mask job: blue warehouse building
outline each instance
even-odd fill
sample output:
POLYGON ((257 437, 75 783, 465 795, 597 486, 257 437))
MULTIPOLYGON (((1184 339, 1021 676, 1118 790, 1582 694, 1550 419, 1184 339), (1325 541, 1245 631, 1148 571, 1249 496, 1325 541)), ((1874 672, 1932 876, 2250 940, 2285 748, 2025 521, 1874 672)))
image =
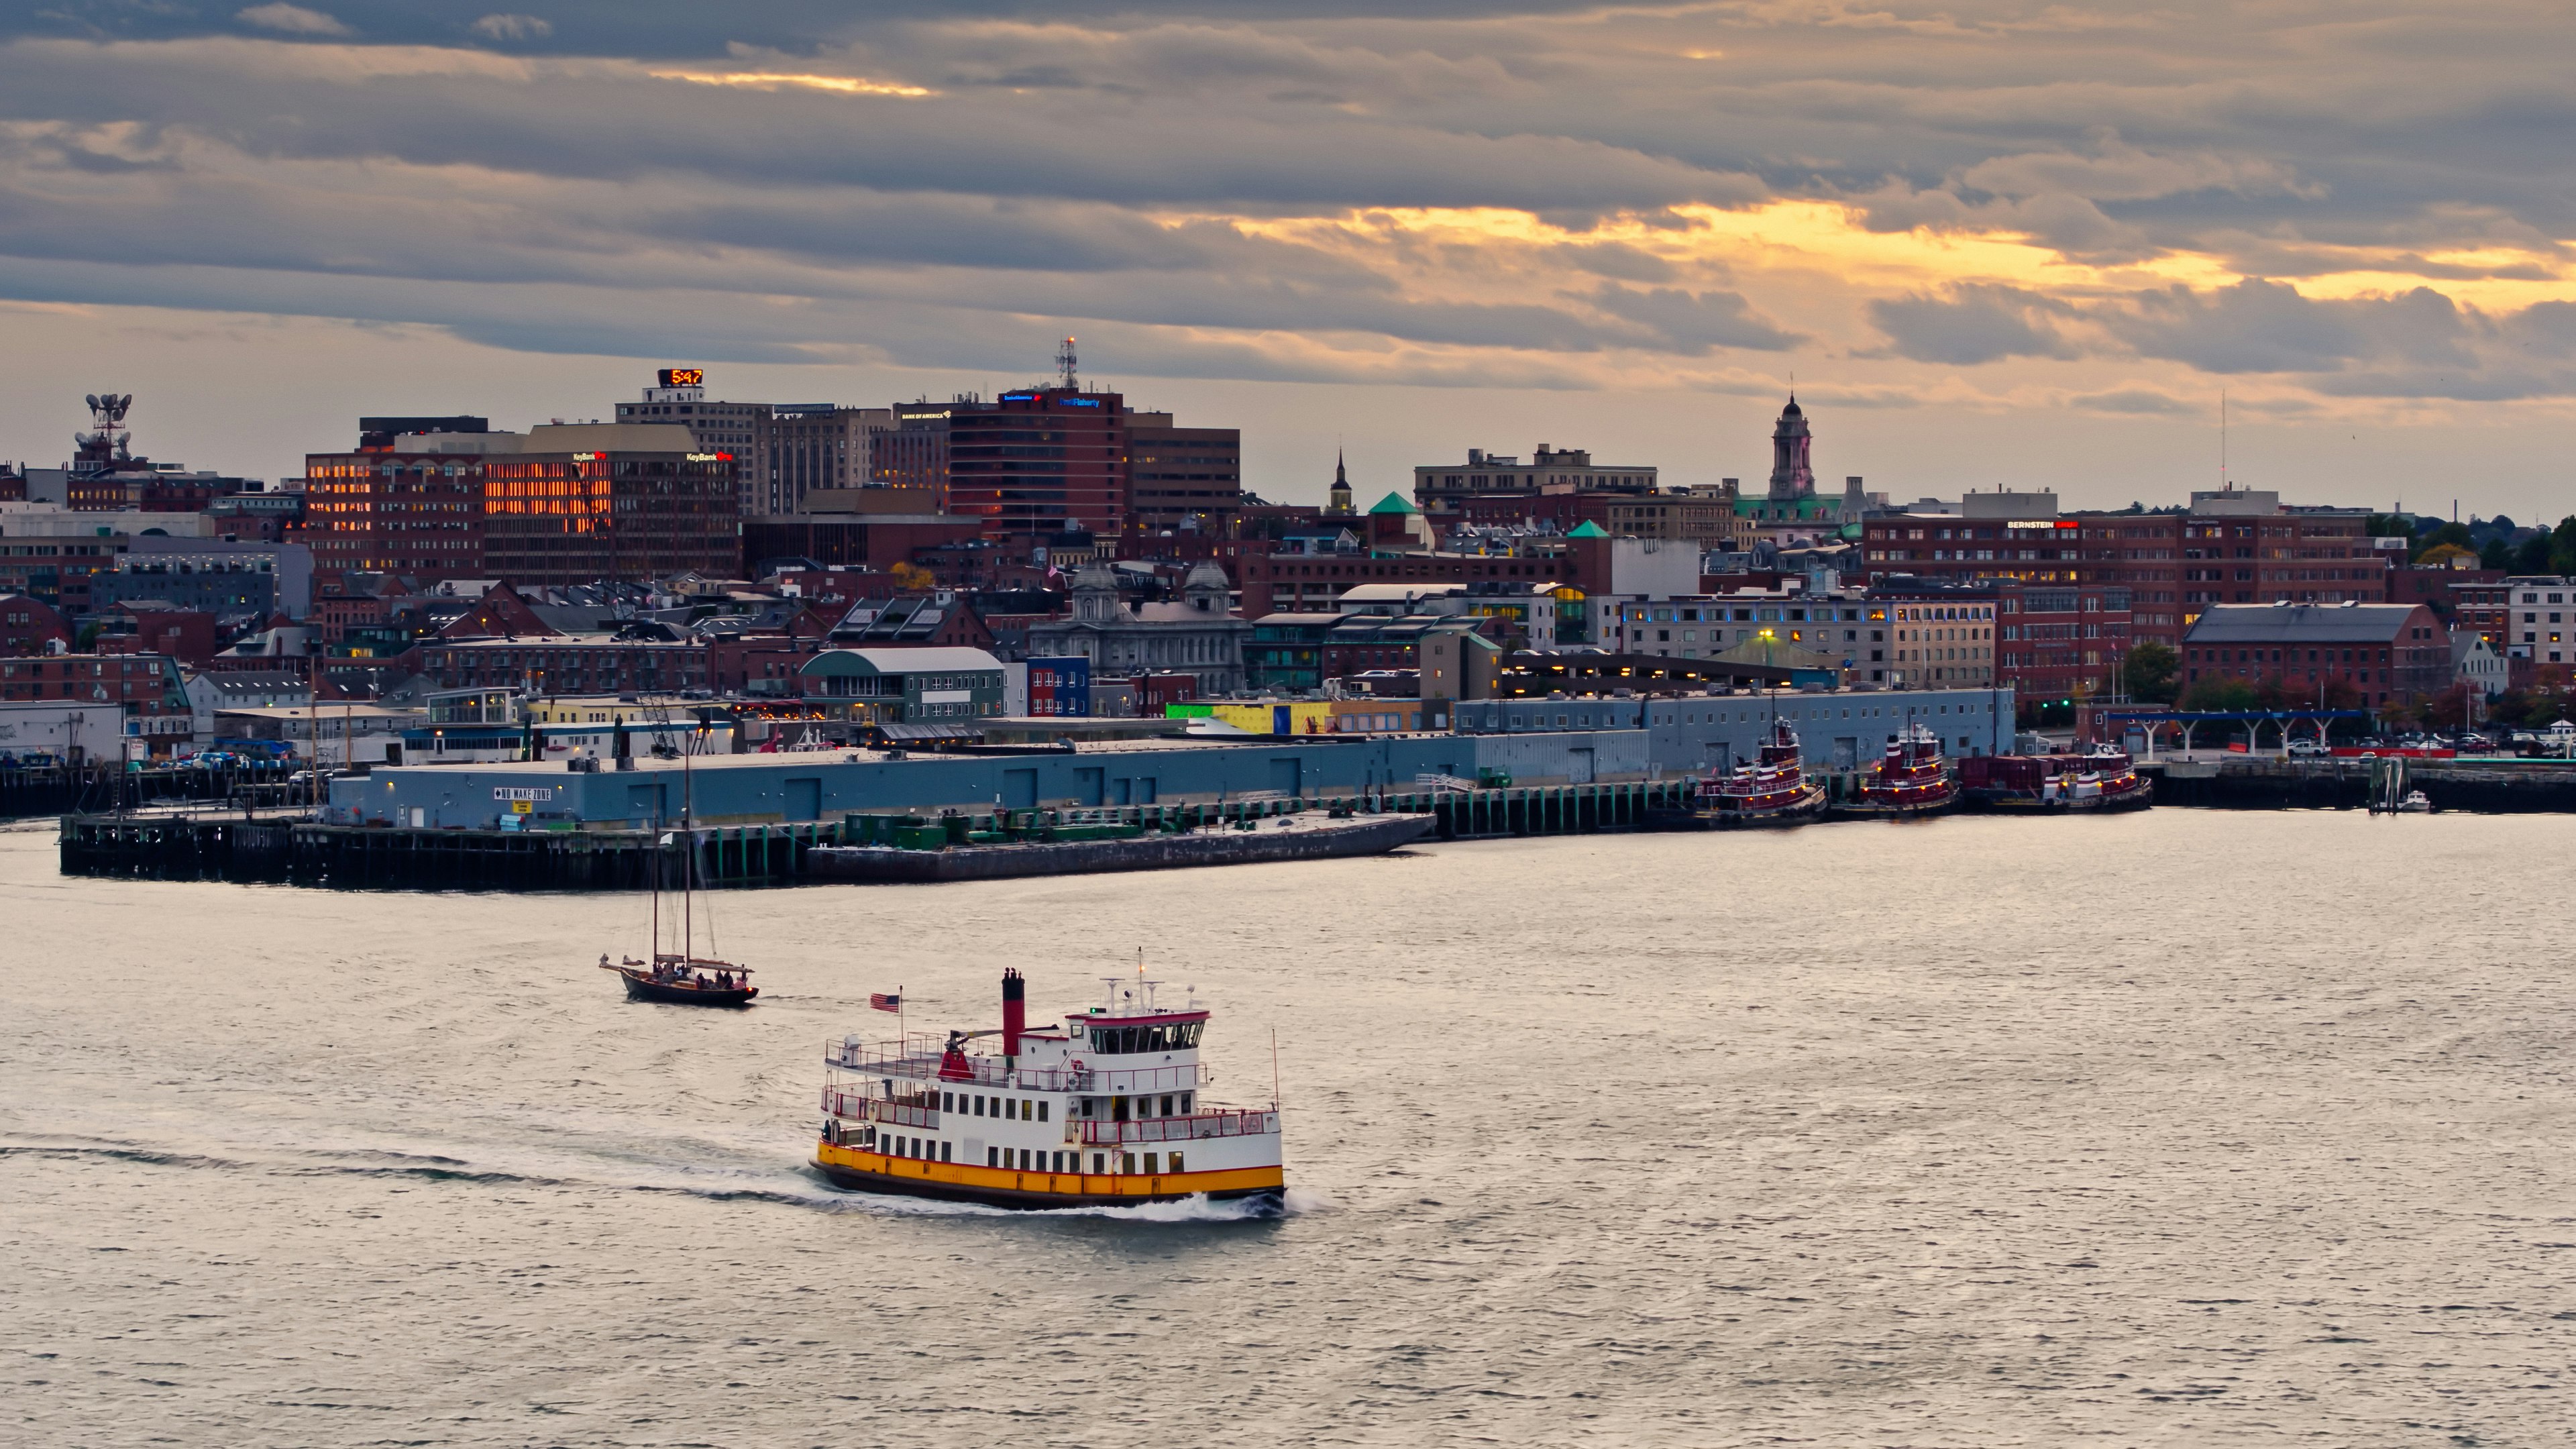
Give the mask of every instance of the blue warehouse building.
MULTIPOLYGON (((1720 768, 1752 754, 1773 710, 1797 722, 1814 771, 1865 765, 1909 721, 1933 725, 1953 755, 2005 752, 2011 747, 2014 708, 2010 689, 1665 696, 1651 699, 1535 699, 1456 702, 1457 733, 1101 741, 1030 752, 930 753, 873 750, 705 756, 691 762, 692 817, 705 826, 830 822, 850 813, 1190 804, 1412 790, 1427 777, 1470 781, 1504 775, 1524 787, 1669 779, 1720 768)), ((644 829, 678 820, 682 803, 682 764, 676 759, 633 758, 617 769, 609 761, 483 763, 388 767, 331 782, 330 821, 425 828, 491 828, 510 815, 529 828, 644 829)))

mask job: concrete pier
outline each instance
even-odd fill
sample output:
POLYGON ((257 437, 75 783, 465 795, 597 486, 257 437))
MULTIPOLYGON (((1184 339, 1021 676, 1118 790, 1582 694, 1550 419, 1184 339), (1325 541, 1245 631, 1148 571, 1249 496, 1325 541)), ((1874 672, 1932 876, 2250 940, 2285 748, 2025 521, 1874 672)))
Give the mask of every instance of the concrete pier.
MULTIPOLYGON (((257 820, 183 815, 72 815, 61 820, 60 867, 65 874, 273 882, 351 889, 640 890, 656 879, 678 883, 690 845, 673 830, 498 830, 323 824, 301 816, 257 820)), ((1645 829, 1650 811, 1686 807, 1690 781, 1673 780, 1362 794, 1025 813, 1195 830, 1305 810, 1431 815, 1431 839, 1452 840, 1645 829)), ((705 887, 790 885, 807 879, 806 856, 814 847, 857 844, 845 821, 700 827, 694 834, 696 880, 705 887)))
MULTIPOLYGON (((2140 761, 2137 769, 2155 780, 2158 806, 2252 809, 2367 809, 2379 760, 2352 757, 2294 760, 2265 757, 2237 757, 2222 759, 2140 761)), ((2475 813, 2576 813, 2576 762, 2492 759, 2432 760, 2411 758, 2404 761, 2406 786, 2423 791, 2436 810, 2475 813)))

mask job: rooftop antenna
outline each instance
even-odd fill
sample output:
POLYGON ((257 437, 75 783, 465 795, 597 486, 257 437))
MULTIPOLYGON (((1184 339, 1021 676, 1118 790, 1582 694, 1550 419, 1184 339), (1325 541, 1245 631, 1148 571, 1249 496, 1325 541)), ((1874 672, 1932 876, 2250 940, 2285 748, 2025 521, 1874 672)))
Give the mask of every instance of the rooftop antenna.
POLYGON ((1061 387, 1068 391, 1078 391, 1076 364, 1075 337, 1067 336, 1061 343, 1055 358, 1061 387))

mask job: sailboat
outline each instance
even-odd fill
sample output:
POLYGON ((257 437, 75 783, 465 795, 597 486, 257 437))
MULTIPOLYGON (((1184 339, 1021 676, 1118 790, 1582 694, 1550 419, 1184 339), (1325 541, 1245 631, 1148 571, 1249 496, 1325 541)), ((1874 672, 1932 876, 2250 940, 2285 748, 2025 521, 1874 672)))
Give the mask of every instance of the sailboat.
POLYGON ((696 740, 682 756, 683 814, 678 836, 683 842, 682 935, 678 951, 663 951, 660 927, 662 849, 673 841, 671 834, 659 837, 654 855, 652 951, 649 962, 629 957, 613 963, 604 952, 597 965, 620 974, 630 999, 685 1005, 733 1007, 747 1006, 759 993, 748 981, 749 969, 728 961, 694 954, 694 868, 696 856, 692 819, 693 792, 690 766, 696 740))

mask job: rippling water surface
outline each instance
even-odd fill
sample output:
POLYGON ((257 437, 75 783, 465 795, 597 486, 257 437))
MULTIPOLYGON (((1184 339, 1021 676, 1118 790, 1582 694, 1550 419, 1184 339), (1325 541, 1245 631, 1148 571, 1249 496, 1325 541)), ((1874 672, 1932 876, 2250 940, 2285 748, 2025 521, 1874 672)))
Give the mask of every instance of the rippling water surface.
POLYGON ((0 1436, 22 1444, 834 1445, 1121 1444, 2519 1445, 2568 1443, 2576 1413, 2576 975, 2566 819, 2157 812, 2125 819, 1819 826, 1780 836, 1603 837, 1430 847, 1389 859, 1034 882, 728 893, 715 904, 721 949, 760 968, 763 1002, 740 1016, 627 1003, 592 960, 642 945, 643 902, 592 896, 396 896, 58 878, 49 827, 0 832, 0 905, 14 968, 0 1030, 0 1436), (825 1038, 889 1025, 866 994, 902 986, 916 1027, 991 1022, 1005 964, 1029 974, 1034 1015, 1080 1005, 1138 950, 1212 1005, 1216 1098, 1266 1099, 1276 1028, 1294 1195, 1278 1221, 1206 1208, 1026 1217, 842 1195, 804 1170, 825 1038))

